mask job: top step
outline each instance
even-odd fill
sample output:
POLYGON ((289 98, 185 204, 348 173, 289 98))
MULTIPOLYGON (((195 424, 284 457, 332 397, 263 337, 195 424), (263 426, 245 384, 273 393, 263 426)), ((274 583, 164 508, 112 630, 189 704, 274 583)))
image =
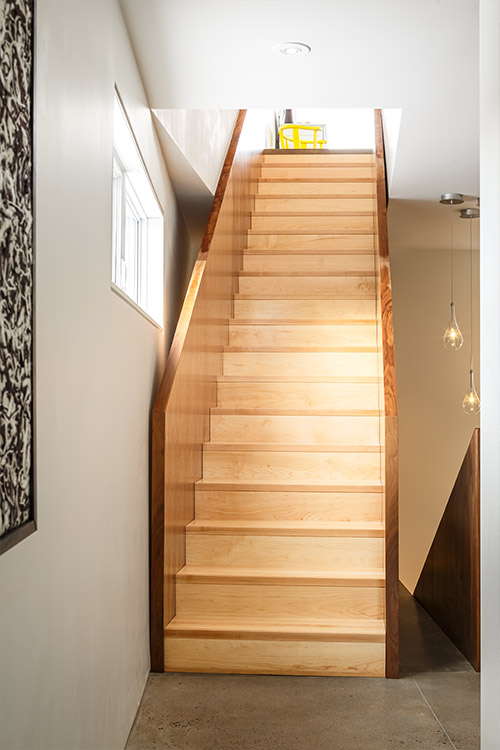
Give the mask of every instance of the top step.
POLYGON ((299 151, 291 150, 278 151, 274 153, 265 153, 260 157, 261 164, 270 165, 279 165, 283 164, 298 165, 307 165, 318 166, 325 165, 348 166, 365 166, 374 164, 374 157, 373 153, 326 153, 320 150, 304 150, 299 151))

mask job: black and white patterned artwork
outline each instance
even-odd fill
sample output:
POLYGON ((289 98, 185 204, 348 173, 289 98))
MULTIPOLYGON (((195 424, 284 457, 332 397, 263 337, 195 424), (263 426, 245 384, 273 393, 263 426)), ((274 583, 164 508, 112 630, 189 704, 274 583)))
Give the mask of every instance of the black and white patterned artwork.
POLYGON ((33 460, 33 176, 33 0, 0 0, 0 494, 1 516, 0 536, 2 549, 6 549, 25 535, 19 530, 28 525, 34 526, 33 460))

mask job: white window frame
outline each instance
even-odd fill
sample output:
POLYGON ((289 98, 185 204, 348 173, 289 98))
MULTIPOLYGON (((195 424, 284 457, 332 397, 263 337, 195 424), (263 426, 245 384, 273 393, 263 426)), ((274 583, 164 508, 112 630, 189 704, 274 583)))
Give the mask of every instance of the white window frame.
POLYGON ((111 273, 111 288, 155 325, 163 330, 163 313, 164 213, 139 149, 119 94, 115 88, 115 142, 113 152, 112 182, 113 190, 111 273), (126 244, 131 241, 127 228, 127 214, 136 220, 136 232, 132 254, 126 244), (156 222, 158 230, 161 221, 161 254, 157 230, 149 232, 152 222, 156 222), (132 274, 132 285, 127 275, 132 274), (156 260, 151 263, 151 253, 156 260), (116 117, 122 118, 117 124, 116 117), (159 306, 161 296, 161 313, 159 306), (133 263, 131 267, 131 254, 133 263))

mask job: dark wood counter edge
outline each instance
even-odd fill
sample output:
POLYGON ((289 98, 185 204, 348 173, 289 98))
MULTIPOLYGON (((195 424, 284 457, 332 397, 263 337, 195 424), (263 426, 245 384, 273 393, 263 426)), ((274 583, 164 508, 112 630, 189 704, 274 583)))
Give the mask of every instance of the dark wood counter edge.
POLYGON ((380 265, 380 289, 384 382, 385 420, 385 450, 386 454, 385 469, 386 503, 385 513, 386 523, 386 548, 385 552, 386 566, 386 677, 391 678, 399 678, 399 637, 398 550, 398 440, 397 405, 391 277, 390 272, 387 217, 387 197, 382 110, 376 109, 374 113, 375 118, 376 162, 376 182, 378 233, 380 265))
POLYGON ((476 670, 480 672, 480 429, 475 427, 473 433, 433 540, 413 594, 416 599, 476 670))
POLYGON ((239 110, 231 140, 219 180, 211 212, 198 257, 195 263, 175 332, 160 386, 153 408, 152 419, 152 475, 151 484, 152 490, 150 512, 150 647, 152 671, 164 672, 164 611, 165 601, 164 578, 165 548, 164 530, 165 518, 165 468, 166 410, 201 284, 211 243, 239 141, 247 110, 239 110))

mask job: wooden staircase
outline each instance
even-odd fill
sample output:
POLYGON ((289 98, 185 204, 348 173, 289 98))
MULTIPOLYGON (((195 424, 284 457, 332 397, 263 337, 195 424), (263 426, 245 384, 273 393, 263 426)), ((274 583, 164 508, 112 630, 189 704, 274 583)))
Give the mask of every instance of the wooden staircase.
POLYGON ((386 675, 383 365, 377 286, 376 170, 374 154, 265 153, 262 159, 247 244, 229 326, 229 344, 223 352, 223 374, 217 378, 217 405, 210 410, 210 440, 203 445, 203 475, 195 487, 195 518, 186 528, 186 564, 176 575, 175 617, 165 627, 165 667, 167 671, 282 674, 382 676, 386 675))

